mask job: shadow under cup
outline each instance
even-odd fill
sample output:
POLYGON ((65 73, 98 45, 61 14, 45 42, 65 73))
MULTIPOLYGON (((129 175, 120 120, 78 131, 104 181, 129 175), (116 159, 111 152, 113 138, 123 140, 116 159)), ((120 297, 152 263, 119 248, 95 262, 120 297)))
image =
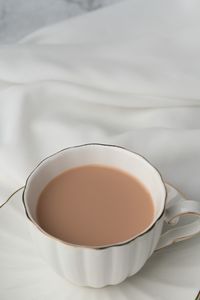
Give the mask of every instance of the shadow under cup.
POLYGON ((79 285, 87 285, 95 287, 100 287, 109 284, 115 284, 121 282, 127 277, 137 272, 142 266, 155 249, 162 230, 164 209, 165 209, 166 191, 163 181, 158 171, 145 159, 141 156, 135 153, 114 145, 94 144, 86 144, 64 149, 49 157, 42 161, 29 176, 26 183, 23 195, 23 200, 26 212, 30 222, 30 230, 34 241, 37 245, 43 258, 59 273, 66 278, 79 285), (56 238, 47 233, 39 226, 36 213, 38 200, 42 191, 51 180, 68 169, 91 164, 96 164, 120 169, 139 179, 150 192, 154 205, 155 212, 153 221, 144 231, 137 236, 125 241, 116 244, 93 247, 88 247, 80 245, 75 245, 67 243, 56 238), (119 269, 112 272, 115 263, 115 259, 119 269), (137 255, 137 262, 133 261, 137 255), (109 264, 111 269, 108 273, 109 264))

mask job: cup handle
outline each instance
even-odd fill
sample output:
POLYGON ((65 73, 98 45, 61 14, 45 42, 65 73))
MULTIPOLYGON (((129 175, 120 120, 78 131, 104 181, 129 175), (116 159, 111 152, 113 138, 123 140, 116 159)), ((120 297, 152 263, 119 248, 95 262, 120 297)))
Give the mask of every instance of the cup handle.
MULTIPOLYGON (((178 226, 176 228, 170 229, 161 235, 160 239, 156 248, 156 250, 159 250, 167 246, 180 241, 188 239, 199 233, 200 233, 200 202, 192 200, 184 200, 179 192, 176 197, 178 201, 177 201, 170 206, 170 207, 166 209, 165 216, 165 222, 171 225, 174 225, 178 223, 180 217, 184 215, 193 215, 197 217, 197 220, 193 221, 190 223, 186 225, 178 226)), ((167 197, 171 197, 170 192, 167 197)))

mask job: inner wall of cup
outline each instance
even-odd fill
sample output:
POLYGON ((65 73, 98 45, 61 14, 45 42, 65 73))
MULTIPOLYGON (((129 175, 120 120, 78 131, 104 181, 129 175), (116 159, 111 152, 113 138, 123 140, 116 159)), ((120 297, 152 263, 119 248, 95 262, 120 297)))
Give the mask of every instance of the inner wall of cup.
POLYGON ((30 217, 37 223, 37 217, 36 213, 37 203, 40 194, 46 185, 56 176, 68 169, 91 164, 96 164, 105 165, 121 169, 138 178, 146 187, 149 191, 154 202, 155 214, 153 222, 160 216, 164 207, 165 197, 165 189, 159 173, 144 159, 140 156, 124 149, 112 146, 104 146, 94 144, 71 148, 61 151, 42 162, 30 176, 27 182, 24 193, 24 199, 27 211, 30 217))

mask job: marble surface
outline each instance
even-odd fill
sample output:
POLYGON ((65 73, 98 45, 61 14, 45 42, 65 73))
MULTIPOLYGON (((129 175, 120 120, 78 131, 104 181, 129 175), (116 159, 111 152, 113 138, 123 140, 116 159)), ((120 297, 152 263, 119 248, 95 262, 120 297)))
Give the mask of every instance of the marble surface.
POLYGON ((123 0, 0 0, 0 44, 14 43, 28 34, 42 27, 79 15, 83 14, 102 7, 116 3, 123 0))

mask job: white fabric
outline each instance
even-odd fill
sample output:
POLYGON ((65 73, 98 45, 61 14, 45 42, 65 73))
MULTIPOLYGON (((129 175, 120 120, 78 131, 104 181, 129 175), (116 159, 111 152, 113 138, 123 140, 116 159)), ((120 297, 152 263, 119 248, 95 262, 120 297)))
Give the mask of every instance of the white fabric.
MULTIPOLYGON (((196 0, 150 0, 130 0, 59 24, 40 31, 23 40, 20 44, 0 47, 0 200, 2 204, 11 192, 24 184, 27 175, 38 162, 49 154, 68 146, 89 142, 101 142, 121 145, 140 153, 149 159, 161 172, 165 180, 175 185, 190 198, 200 200, 200 88, 200 2, 196 0)), ((194 279, 194 284, 190 283, 191 289, 197 286, 198 278, 194 279)))
POLYGON ((113 143, 125 146, 144 155, 159 168, 166 180, 174 184, 194 200, 199 198, 200 125, 200 2, 195 0, 181 1, 150 1, 139 0, 124 2, 82 17, 76 18, 42 30, 25 39, 18 45, 0 47, 0 178, 1 202, 5 199, 13 189, 23 184, 26 177, 36 163, 47 155, 64 147, 87 142, 96 142, 113 143))
POLYGON ((1 203, 17 187, 24 184, 25 178, 36 164, 44 157, 64 147, 87 142, 96 142, 113 143, 125 146, 147 157, 161 172, 166 180, 175 185, 191 198, 199 199, 200 133, 200 4, 197 0, 183 0, 157 1, 134 0, 123 2, 87 15, 67 21, 40 31, 25 39, 18 45, 0 47, 0 189, 1 203))

